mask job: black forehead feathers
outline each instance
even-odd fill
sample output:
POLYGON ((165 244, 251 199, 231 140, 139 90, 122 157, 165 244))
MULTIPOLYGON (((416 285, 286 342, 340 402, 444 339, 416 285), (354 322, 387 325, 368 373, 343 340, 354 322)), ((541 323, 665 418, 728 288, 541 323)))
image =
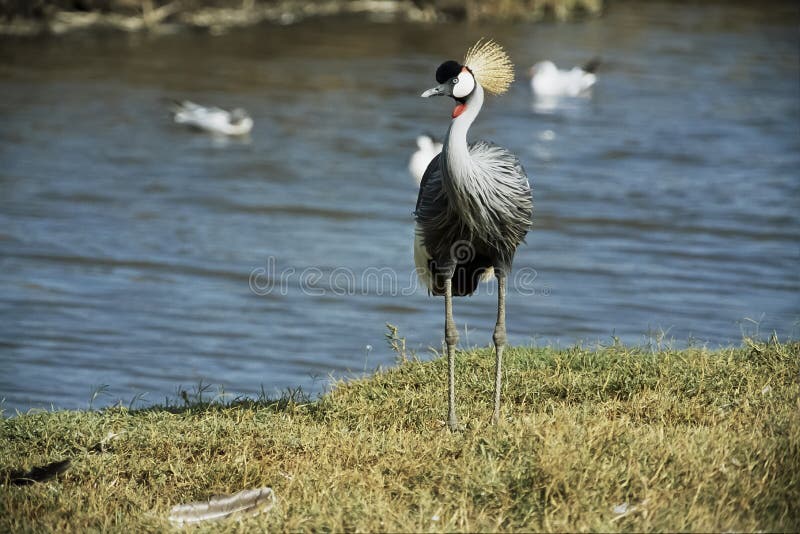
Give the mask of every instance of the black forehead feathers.
POLYGON ((458 76, 461 73, 462 65, 454 60, 448 60, 440 65, 437 69, 436 74, 436 79, 438 83, 443 83, 446 81, 458 76))

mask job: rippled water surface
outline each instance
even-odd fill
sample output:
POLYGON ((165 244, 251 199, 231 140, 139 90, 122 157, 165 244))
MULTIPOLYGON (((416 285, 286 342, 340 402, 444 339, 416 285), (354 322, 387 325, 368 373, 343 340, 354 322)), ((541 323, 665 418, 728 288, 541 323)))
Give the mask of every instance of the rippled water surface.
MULTIPOLYGON (((0 57, 0 391, 6 415, 32 407, 86 407, 93 391, 109 386, 97 404, 160 402, 204 381, 216 392, 271 395, 293 386, 319 392, 330 376, 345 376, 394 362, 383 338, 386 322, 397 325, 411 348, 426 356, 443 338, 443 303, 412 287, 412 213, 417 190, 406 168, 418 132, 445 133, 452 103, 417 98, 431 84, 435 67, 483 35, 497 36, 517 63, 518 81, 507 96, 490 99, 470 134, 502 143, 520 156, 535 189, 535 229, 517 255, 516 270, 527 274, 509 296, 509 335, 514 344, 624 341, 643 344, 665 333, 677 343, 739 344, 743 330, 797 337, 800 314, 800 79, 797 11, 639 3, 632 9, 621 3, 604 18, 584 23, 498 26, 379 24, 350 19, 327 19, 290 27, 258 27, 214 37, 186 33, 156 37, 105 35, 2 41, 0 57), (533 100, 526 80, 527 66, 546 57, 566 66, 599 55, 605 60, 592 98, 547 102, 533 100), (172 98, 247 109, 257 123, 249 139, 227 142, 172 125, 166 110, 172 98)), ((476 296, 454 303, 463 346, 489 344, 495 301, 490 284, 476 296)))

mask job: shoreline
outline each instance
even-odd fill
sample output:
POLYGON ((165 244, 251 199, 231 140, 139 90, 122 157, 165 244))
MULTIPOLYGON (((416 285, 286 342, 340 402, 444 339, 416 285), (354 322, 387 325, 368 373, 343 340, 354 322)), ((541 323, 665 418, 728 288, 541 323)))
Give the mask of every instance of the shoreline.
POLYGON ((0 421, 0 531, 167 531, 172 506, 268 486, 277 497, 276 506, 257 517, 214 523, 215 529, 259 531, 794 531, 800 528, 800 461, 799 368, 800 342, 746 341, 742 348, 662 350, 615 345, 597 348, 507 348, 502 424, 490 426, 493 359, 491 348, 458 352, 456 396, 464 432, 449 432, 444 425, 446 361, 405 359, 398 349, 398 365, 362 379, 341 383, 315 401, 293 391, 279 399, 239 399, 214 404, 184 396, 182 403, 131 410, 36 412, 0 421), (49 471, 45 480, 28 480, 49 471))

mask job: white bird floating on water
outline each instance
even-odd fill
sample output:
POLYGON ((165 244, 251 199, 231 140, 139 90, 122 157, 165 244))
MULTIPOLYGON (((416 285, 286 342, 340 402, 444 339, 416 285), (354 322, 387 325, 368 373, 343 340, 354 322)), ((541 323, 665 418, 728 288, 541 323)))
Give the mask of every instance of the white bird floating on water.
POLYGON ((436 141, 434 137, 426 134, 417 137, 416 142, 419 149, 412 154, 409 163, 409 171, 418 185, 421 181, 424 173, 432 159, 442 151, 442 143, 436 141))
POLYGON ((575 97, 584 93, 595 84, 597 79, 595 72, 600 63, 599 58, 594 58, 582 67, 574 67, 570 70, 559 70, 552 61, 543 61, 536 64, 530 69, 531 79, 531 88, 536 95, 549 97, 566 96, 575 97))
POLYGON ((179 124, 184 124, 194 128, 216 134, 232 136, 240 136, 247 135, 252 130, 253 121, 246 111, 240 108, 236 108, 229 112, 218 107, 205 107, 189 101, 175 102, 172 110, 174 117, 174 121, 179 124))

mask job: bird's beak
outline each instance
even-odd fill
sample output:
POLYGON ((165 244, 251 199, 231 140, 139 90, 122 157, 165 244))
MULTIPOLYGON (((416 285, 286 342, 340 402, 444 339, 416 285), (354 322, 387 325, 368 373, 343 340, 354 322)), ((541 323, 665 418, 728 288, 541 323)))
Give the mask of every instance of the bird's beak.
POLYGON ((435 87, 429 89, 425 91, 420 96, 426 98, 434 96, 452 96, 452 88, 449 83, 445 82, 435 87))

